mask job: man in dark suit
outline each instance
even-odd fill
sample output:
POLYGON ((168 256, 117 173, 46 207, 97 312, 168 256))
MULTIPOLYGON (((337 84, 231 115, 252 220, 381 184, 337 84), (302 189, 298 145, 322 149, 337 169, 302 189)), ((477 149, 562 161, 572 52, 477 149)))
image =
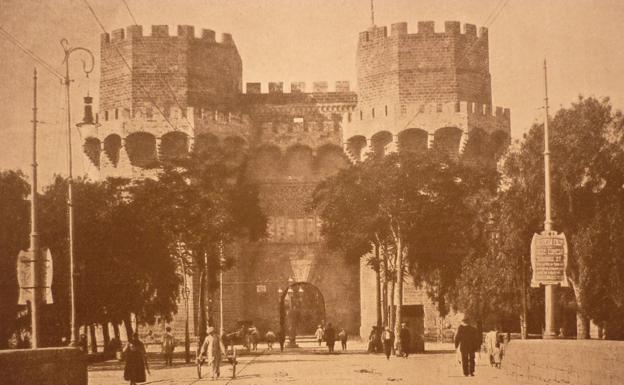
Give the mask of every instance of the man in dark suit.
POLYGON ((477 329, 469 324, 468 318, 464 318, 455 335, 455 348, 459 348, 462 359, 462 368, 465 376, 474 376, 475 366, 475 352, 479 350, 481 343, 481 337, 477 329))

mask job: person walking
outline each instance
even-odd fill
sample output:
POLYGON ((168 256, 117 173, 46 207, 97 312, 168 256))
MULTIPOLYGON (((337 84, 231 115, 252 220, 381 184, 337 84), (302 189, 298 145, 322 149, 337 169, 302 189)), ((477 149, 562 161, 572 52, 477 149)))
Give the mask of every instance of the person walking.
POLYGON ((455 335, 455 348, 460 350, 462 364, 462 368, 464 376, 475 376, 475 352, 480 348, 481 342, 481 338, 476 328, 470 325, 468 318, 464 318, 455 335))
POLYGON ((489 360, 491 366, 495 366, 495 358, 496 344, 498 340, 498 335, 497 328, 496 328, 486 333, 485 338, 485 349, 488 356, 489 360))
POLYGON ((176 342, 174 337, 171 331, 171 327, 167 326, 165 330, 166 330, 162 340, 162 352, 164 356, 165 362, 165 366, 173 366, 172 360, 173 358, 173 353, 175 348, 176 342))
POLYGON ((275 333, 271 330, 270 330, 265 334, 265 338, 267 343, 267 349, 270 351, 274 350, 273 349, 273 343, 275 342, 276 338, 276 337, 275 333))
POLYGON ((344 328, 342 328, 338 335, 339 338, 341 342, 342 350, 342 351, 346 351, 347 347, 347 341, 348 337, 347 333, 344 328))
POLYGON ((368 353, 374 353, 378 352, 378 346, 379 334, 378 329, 376 325, 373 325, 371 331, 369 335, 368 346, 368 353))
POLYGON ((389 360, 392 350, 393 344, 394 346, 395 337, 394 332, 387 326, 386 326, 382 334, 382 341, 384 352, 387 358, 387 360, 389 360))
POLYGON ((253 351, 257 351, 257 346, 259 339, 259 333, 256 327, 252 324, 248 331, 252 349, 253 351))
POLYGON ((329 352, 332 353, 334 352, 335 337, 335 331, 333 328, 331 323, 328 323, 328 324, 324 332, 324 338, 329 352))
POLYGON ((113 336, 109 342, 108 346, 106 347, 105 352, 106 356, 110 358, 114 358, 120 361, 122 360, 121 351, 122 353, 122 346, 121 342, 117 336, 113 336))
POLYGON ((278 332, 277 336, 277 340, 280 346, 280 351, 282 352, 284 351, 284 347, 286 336, 286 335, 283 329, 280 329, 278 332))
POLYGON ((497 338, 494 348, 493 357, 494 367, 495 367, 499 369, 501 368, 502 359, 504 355, 504 339, 503 335, 498 335, 497 338))
POLYGON ((220 377, 220 366, 222 358, 225 354, 225 349, 220 337, 216 335, 214 327, 208 327, 207 331, 207 335, 202 345, 197 352, 197 360, 200 361, 205 359, 205 362, 211 367, 212 377, 213 380, 220 377))
POLYGON ((316 330, 314 335, 318 343, 319 348, 324 338, 324 331, 322 327, 323 326, 319 324, 316 330))
POLYGON ((80 334, 78 344, 79 348, 83 353, 87 354, 88 352, 88 343, 86 334, 80 334))
POLYGON ((146 372, 150 373, 146 357, 146 353, 144 344, 139 338, 138 333, 134 333, 124 350, 125 358, 124 379, 130 382, 130 385, 134 385, 146 381, 146 372))
POLYGON ((401 325, 400 334, 400 344, 401 352, 400 352, 402 357, 407 358, 411 350, 411 335, 406 323, 404 321, 401 325))

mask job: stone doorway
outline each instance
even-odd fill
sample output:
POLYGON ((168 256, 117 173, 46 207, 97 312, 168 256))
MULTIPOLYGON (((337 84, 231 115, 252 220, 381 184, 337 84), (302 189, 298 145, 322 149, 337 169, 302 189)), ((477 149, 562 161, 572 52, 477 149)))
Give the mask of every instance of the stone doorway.
POLYGON ((297 335, 295 336, 313 335, 318 325, 325 323, 325 300, 320 290, 315 286, 309 283, 302 282, 292 284, 282 293, 279 305, 280 322, 280 326, 287 336, 297 335))

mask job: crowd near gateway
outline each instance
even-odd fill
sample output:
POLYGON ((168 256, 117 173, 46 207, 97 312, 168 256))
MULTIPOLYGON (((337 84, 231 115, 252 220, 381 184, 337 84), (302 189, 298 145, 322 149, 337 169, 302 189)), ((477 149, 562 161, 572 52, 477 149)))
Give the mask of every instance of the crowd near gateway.
MULTIPOLYGON (((363 355, 356 365, 374 365, 355 372, 370 375, 419 360, 426 351, 443 352, 444 364, 428 362, 438 378, 482 376, 489 383, 619 383, 624 374, 617 364, 600 380, 600 361, 611 359, 605 346, 565 340, 569 338, 624 340, 621 298, 624 269, 624 117, 605 99, 580 97, 570 106, 549 114, 547 62, 543 61, 544 93, 543 120, 534 124, 520 141, 511 142, 511 110, 493 104, 488 27, 458 21, 376 24, 372 0, 370 25, 354 38, 356 85, 344 80, 304 82, 294 79, 243 83, 243 62, 234 35, 188 25, 133 25, 108 31, 89 1, 82 0, 101 29, 99 55, 63 39, 65 74, 55 70, 2 28, 0 34, 61 80, 67 103, 68 177, 59 176, 42 190, 37 188, 38 72, 33 74, 32 179, 17 171, 0 171, 0 205, 14 218, 12 226, 0 229, 0 249, 9 251, 18 268, 1 277, 15 289, 15 302, 5 294, 7 318, 0 325, 0 374, 11 383, 107 383, 106 371, 133 384, 165 380, 173 372, 178 382, 225 378, 245 381, 245 371, 270 356, 295 355, 283 365, 304 368, 300 355, 315 354, 334 368, 347 364, 351 352, 363 355), (70 112, 72 83, 95 70, 100 72, 96 106, 92 94, 83 95, 83 119, 73 123, 70 112), (73 176, 71 145, 80 147, 87 176, 73 176), (82 55, 83 75, 69 64, 82 55), (80 143, 71 143, 74 129, 80 132, 80 143), (36 362, 24 370, 18 362, 36 362)), ((492 17, 496 18, 510 0, 501 0, 492 17)), ((610 349, 624 351, 617 342, 610 349)))

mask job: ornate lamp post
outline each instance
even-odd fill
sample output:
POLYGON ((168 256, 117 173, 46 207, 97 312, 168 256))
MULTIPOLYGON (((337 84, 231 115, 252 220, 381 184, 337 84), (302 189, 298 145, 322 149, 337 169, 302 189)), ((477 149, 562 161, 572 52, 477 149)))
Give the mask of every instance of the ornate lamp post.
POLYGON ((83 59, 83 70, 87 76, 94 70, 95 60, 93 54, 90 50, 82 47, 71 47, 67 39, 62 39, 60 43, 64 51, 64 58, 63 62, 66 67, 65 76, 62 83, 66 86, 67 109, 67 124, 68 146, 68 203, 69 243, 70 275, 70 292, 71 314, 70 326, 71 330, 71 337, 70 344, 76 346, 78 339, 78 335, 79 331, 76 324, 75 285, 74 256, 74 224, 73 201, 73 177, 72 154, 71 126, 70 95, 70 87, 71 79, 69 73, 69 59, 71 54, 77 51, 82 51, 87 54, 90 59, 90 66, 83 59))

